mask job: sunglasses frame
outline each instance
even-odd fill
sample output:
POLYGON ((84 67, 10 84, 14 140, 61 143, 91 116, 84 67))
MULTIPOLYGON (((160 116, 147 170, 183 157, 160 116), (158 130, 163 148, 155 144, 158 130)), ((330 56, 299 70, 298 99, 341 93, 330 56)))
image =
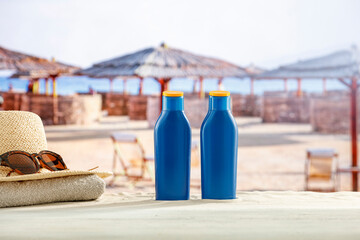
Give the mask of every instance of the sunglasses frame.
MULTIPOLYGON (((57 171, 46 165, 46 161, 42 158, 41 154, 48 154, 55 157, 64 167, 64 169, 58 169, 59 171, 68 169, 62 158, 60 155, 51 151, 45 150, 38 152, 40 153, 35 153, 31 154, 27 152, 19 150, 13 150, 15 151, 10 151, 0 155, 0 166, 4 164, 1 163, 4 162, 7 166, 11 168, 8 160, 9 156, 13 155, 14 154, 20 154, 24 155, 28 157, 32 160, 36 167, 36 171, 35 173, 39 172, 40 168, 45 168, 51 171, 57 171)), ((13 169, 13 171, 19 174, 23 175, 25 174, 20 171, 21 170, 13 169)))

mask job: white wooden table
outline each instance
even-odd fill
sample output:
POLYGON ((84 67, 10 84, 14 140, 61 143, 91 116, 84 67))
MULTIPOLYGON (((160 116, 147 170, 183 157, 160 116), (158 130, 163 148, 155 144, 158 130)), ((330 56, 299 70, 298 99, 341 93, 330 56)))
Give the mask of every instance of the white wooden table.
POLYGON ((131 194, 105 195, 99 200, 91 202, 61 203, 36 206, 0 209, 0 239, 141 239, 145 240, 152 239, 295 239, 360 239, 360 193, 345 192, 333 193, 287 192, 239 192, 237 200, 225 201, 201 200, 198 195, 194 195, 190 201, 161 202, 153 200, 153 194, 131 194))

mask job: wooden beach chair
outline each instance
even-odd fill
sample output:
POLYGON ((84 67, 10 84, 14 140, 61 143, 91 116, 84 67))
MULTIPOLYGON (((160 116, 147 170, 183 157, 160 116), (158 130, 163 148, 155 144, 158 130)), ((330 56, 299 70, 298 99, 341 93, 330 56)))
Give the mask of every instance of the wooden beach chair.
POLYGON ((153 171, 151 170, 151 166, 153 163, 154 158, 151 156, 145 156, 145 152, 141 143, 136 135, 132 134, 118 133, 113 133, 111 137, 113 144, 114 150, 113 161, 113 165, 112 170, 114 174, 113 178, 108 185, 113 185, 117 176, 125 176, 128 180, 136 182, 141 180, 142 181, 154 181, 153 171), (117 163, 120 163, 121 170, 120 173, 117 169, 117 163))
POLYGON ((197 141, 192 141, 191 150, 191 167, 196 167, 194 168, 200 167, 200 157, 199 142, 197 141))
POLYGON ((200 188, 201 186, 201 181, 200 162, 201 162, 200 153, 199 142, 195 140, 193 140, 191 146, 191 172, 190 187, 195 188, 200 188))
POLYGON ((338 170, 338 156, 337 152, 333 149, 307 149, 307 155, 305 165, 305 191, 321 191, 319 192, 337 191, 338 189, 337 168, 338 170), (322 184, 322 188, 316 187, 318 188, 313 187, 314 184, 318 185, 322 184))

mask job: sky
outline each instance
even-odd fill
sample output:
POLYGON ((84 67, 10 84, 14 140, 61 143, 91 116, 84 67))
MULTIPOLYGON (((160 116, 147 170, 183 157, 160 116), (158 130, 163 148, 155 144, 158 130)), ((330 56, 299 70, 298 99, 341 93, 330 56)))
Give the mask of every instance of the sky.
POLYGON ((151 0, 134 0, 130 1, 100 0, 96 1, 86 0, 0 0, 0 46, 47 58, 55 57, 56 60, 86 68, 94 63, 149 47, 155 47, 164 42, 171 47, 178 48, 202 55, 220 58, 245 67, 252 63, 268 69, 294 61, 327 53, 349 47, 353 44, 360 44, 360 1, 352 0, 305 0, 301 1, 291 0, 264 0, 240 1, 221 0, 217 1, 203 0, 151 0))

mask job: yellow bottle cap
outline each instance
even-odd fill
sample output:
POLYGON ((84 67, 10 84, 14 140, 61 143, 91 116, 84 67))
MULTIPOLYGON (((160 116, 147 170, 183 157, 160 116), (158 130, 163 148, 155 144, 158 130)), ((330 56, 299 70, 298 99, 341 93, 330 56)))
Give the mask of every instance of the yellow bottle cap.
POLYGON ((210 96, 214 96, 221 97, 230 96, 230 92, 228 91, 210 91, 209 94, 210 96))
POLYGON ((179 97, 183 96, 183 92, 179 91, 164 91, 163 94, 163 96, 172 97, 179 97))

